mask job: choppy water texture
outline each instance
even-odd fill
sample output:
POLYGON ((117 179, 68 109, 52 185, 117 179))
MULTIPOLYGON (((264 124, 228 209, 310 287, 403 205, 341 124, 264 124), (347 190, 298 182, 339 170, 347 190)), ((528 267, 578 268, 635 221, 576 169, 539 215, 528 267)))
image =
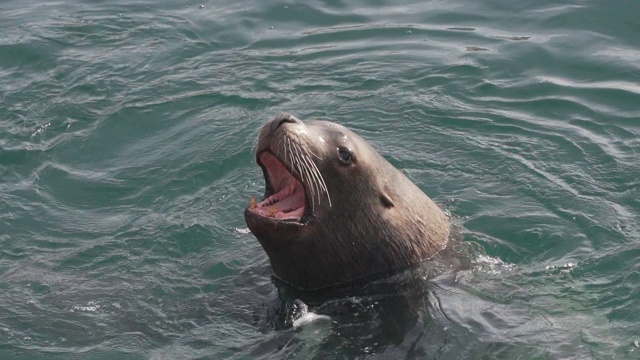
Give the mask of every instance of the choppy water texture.
POLYGON ((214 359, 349 358, 380 355, 398 358, 640 358, 640 19, 639 1, 438 1, 401 3, 392 0, 283 2, 241 1, 4 1, 0 5, 0 359, 214 359), (465 242, 482 249, 473 257, 474 269, 427 280, 429 289, 413 325, 398 337, 368 343, 372 333, 384 332, 383 312, 355 310, 335 320, 320 319, 286 330, 273 325, 269 305, 276 295, 266 256, 246 227, 242 213, 251 196, 259 196, 263 185, 260 171, 251 160, 251 149, 259 127, 278 111, 289 111, 302 118, 322 118, 342 123, 368 139, 380 152, 455 216, 465 242))

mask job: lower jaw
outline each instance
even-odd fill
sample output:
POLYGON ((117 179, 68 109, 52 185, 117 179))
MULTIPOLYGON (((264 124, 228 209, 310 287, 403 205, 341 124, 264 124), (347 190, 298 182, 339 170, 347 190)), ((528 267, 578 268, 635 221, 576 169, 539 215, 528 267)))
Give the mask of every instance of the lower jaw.
POLYGON ((292 226, 299 227, 304 225, 303 219, 305 218, 304 214, 302 218, 280 219, 273 217, 264 216, 253 211, 251 207, 247 207, 245 211, 245 218, 250 229, 254 226, 262 226, 266 225, 277 226, 292 226))

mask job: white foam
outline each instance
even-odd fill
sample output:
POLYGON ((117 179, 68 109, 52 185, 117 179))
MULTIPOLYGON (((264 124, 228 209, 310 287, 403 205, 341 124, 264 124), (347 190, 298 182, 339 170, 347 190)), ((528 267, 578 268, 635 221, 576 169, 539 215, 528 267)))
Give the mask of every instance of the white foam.
POLYGON ((485 255, 480 255, 474 260, 475 266, 475 270, 482 271, 491 274, 498 274, 503 271, 511 271, 516 268, 516 264, 505 263, 503 260, 485 255))
POLYGON ((317 314, 312 312, 309 312, 304 315, 293 322, 293 327, 296 328, 310 323, 319 320, 331 320, 330 316, 317 314))
POLYGON ((240 234, 249 234, 250 232, 251 231, 247 228, 235 228, 235 231, 240 234))

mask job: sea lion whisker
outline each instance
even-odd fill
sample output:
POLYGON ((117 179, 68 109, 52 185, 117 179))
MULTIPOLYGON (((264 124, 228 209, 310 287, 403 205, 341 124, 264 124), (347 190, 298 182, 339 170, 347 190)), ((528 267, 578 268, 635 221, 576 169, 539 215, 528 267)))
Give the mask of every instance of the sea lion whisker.
POLYGON ((279 157, 280 149, 281 151, 282 143, 283 139, 279 139, 278 144, 276 146, 276 156, 279 157))
MULTIPOLYGON (((300 171, 301 175, 304 173, 305 182, 309 185, 309 190, 311 193, 311 205, 313 206, 314 203, 313 198, 318 194, 318 190, 321 190, 317 186, 315 179, 312 172, 310 170, 308 162, 306 155, 300 147, 300 145, 294 142, 293 144, 300 161, 300 168, 304 171, 300 171)), ((320 203, 318 201, 318 206, 320 203)))
MULTIPOLYGON (((315 177, 318 183, 319 188, 323 189, 327 196, 329 203, 330 208, 332 206, 331 202, 331 198, 327 187, 321 172, 320 171, 316 165, 310 158, 308 154, 307 154, 306 158, 307 158, 310 165, 311 170, 315 177)), ((319 204, 320 202, 320 197, 319 199, 319 204)))
POLYGON ((283 147, 284 149, 284 153, 285 163, 287 163, 287 152, 289 141, 288 137, 285 136, 284 139, 285 143, 283 147))
MULTIPOLYGON (((310 199, 312 210, 315 210, 315 197, 319 197, 318 193, 319 191, 312 175, 305 160, 304 154, 301 150, 298 144, 294 143, 294 147, 296 150, 296 154, 298 158, 298 162, 299 172, 304 179, 304 182, 308 183, 308 187, 310 194, 310 199)), ((319 206, 321 204, 318 202, 319 206)))
POLYGON ((315 185, 319 190, 317 194, 318 203, 321 204, 321 193, 323 192, 327 193, 327 189, 326 186, 324 186, 322 182, 321 175, 318 171, 317 167, 315 165, 308 155, 306 155, 305 158, 308 167, 310 172, 312 175, 313 181, 315 185))
POLYGON ((301 178, 302 182, 305 182, 301 164, 300 165, 299 155, 297 151, 295 142, 290 139, 288 139, 288 147, 290 155, 291 163, 291 168, 296 171, 297 171, 301 178))
MULTIPOLYGON (((305 168, 303 163, 301 162, 299 150, 295 142, 292 142, 292 154, 295 156, 293 164, 293 168, 297 171, 300 176, 302 184, 303 183, 307 183, 309 182, 307 178, 308 174, 306 174, 305 168)), ((310 191, 313 192, 312 188, 310 191)))
POLYGON ((300 175, 303 179, 303 175, 300 170, 300 166, 298 163, 298 159, 297 154, 295 150, 295 142, 293 142, 289 139, 287 137, 287 148, 289 152, 290 156, 290 161, 292 170, 296 170, 300 175), (293 144, 293 150, 292 147, 292 142, 293 144))
POLYGON ((303 152, 298 144, 294 142, 294 146, 300 159, 300 168, 304 170, 304 173, 306 177, 306 181, 309 185, 310 194, 312 209, 314 209, 315 202, 314 198, 317 197, 318 199, 318 203, 320 206, 320 195, 319 188, 316 181, 313 173, 310 168, 308 164, 308 159, 305 153, 303 152))
MULTIPOLYGON (((316 180, 317 186, 322 189, 323 189, 327 196, 329 203, 330 208, 331 206, 331 200, 328 189, 325 183, 321 173, 309 155, 310 154, 316 157, 320 162, 324 160, 307 148, 305 152, 305 157, 311 165, 312 171, 316 180)), ((318 202, 321 202, 320 194, 318 192, 318 202)))
POLYGON ((315 203, 313 199, 316 193, 316 188, 310 173, 304 161, 303 155, 301 151, 299 146, 293 141, 293 147, 294 147, 297 159, 297 163, 298 171, 303 181, 309 185, 308 188, 310 193, 310 197, 312 209, 315 209, 315 203))
POLYGON ((322 158, 317 155, 312 151, 308 149, 307 150, 307 154, 311 154, 312 155, 320 161, 323 161, 323 158, 322 158))

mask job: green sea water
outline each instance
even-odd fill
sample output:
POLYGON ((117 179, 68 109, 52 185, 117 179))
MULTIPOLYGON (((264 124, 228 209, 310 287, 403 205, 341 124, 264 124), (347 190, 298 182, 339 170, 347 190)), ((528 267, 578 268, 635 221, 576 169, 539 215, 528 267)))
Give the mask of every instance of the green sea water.
POLYGON ((71 1, 0 1, 0 359, 313 359, 390 358, 429 359, 639 359, 640 350, 640 2, 636 1, 355 1, 71 1), (477 248, 470 259, 471 269, 425 279, 429 291, 411 326, 391 337, 374 335, 387 332, 383 311, 356 311, 292 328, 277 327, 271 306, 278 297, 265 254, 244 223, 243 209, 263 191, 262 173, 252 160, 252 148, 261 125, 282 110, 304 119, 318 118, 339 122, 360 134, 453 216, 463 242, 477 248))

